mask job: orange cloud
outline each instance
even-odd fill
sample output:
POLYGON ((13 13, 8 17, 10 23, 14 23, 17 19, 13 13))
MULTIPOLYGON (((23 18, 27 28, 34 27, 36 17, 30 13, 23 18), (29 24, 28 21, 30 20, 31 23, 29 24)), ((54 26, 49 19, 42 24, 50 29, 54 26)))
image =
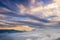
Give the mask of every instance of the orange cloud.
POLYGON ((32 28, 28 26, 17 26, 15 27, 0 27, 0 30, 5 30, 3 29, 8 30, 13 30, 24 31, 32 31, 32 28))

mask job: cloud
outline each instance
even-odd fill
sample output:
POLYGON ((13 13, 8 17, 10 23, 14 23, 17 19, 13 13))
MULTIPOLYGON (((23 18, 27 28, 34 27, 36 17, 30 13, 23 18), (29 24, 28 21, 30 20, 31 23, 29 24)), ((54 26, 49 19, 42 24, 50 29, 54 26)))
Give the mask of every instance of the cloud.
POLYGON ((27 14, 25 13, 29 14, 27 13, 31 14, 34 14, 35 12, 39 12, 39 10, 42 10, 42 4, 37 2, 36 5, 35 4, 36 1, 35 0, 31 0, 30 4, 28 5, 30 6, 25 7, 23 4, 19 5, 17 5, 20 10, 18 11, 22 14, 27 14), (37 6, 37 7, 36 8, 36 6, 37 6))
MULTIPOLYGON (((17 5, 20 10, 19 11, 20 14, 33 14, 33 15, 37 13, 39 13, 45 10, 47 9, 43 7, 45 7, 43 4, 44 1, 45 3, 45 0, 42 0, 38 2, 38 0, 31 0, 29 6, 25 7, 23 4, 17 5)), ((40 15, 41 14, 39 14, 39 15, 40 15)))
MULTIPOLYGON (((48 0, 46 1, 46 0, 30 0, 29 2, 28 0, 19 0, 17 1, 17 0, 14 1, 10 1, 10 0, 2 1, 2 0, 0 0, 1 3, 0 3, 1 5, 0 5, 1 7, 0 7, 0 27, 4 27, 7 28, 7 27, 13 27, 13 28, 16 27, 16 31, 18 29, 18 30, 21 30, 19 28, 22 24, 25 28, 27 25, 28 27, 34 27, 34 28, 37 27, 36 30, 37 32, 32 32, 29 34, 28 32, 26 36, 25 35, 23 35, 24 37, 29 37, 33 35, 35 37, 36 34, 39 37, 38 40, 42 39, 41 40, 52 40, 57 38, 60 37, 59 35, 60 35, 60 32, 59 32, 60 30, 59 29, 60 29, 59 25, 60 26, 60 1, 59 0, 54 0, 52 2, 48 0), (43 30, 39 30, 40 28, 44 28, 43 30), (39 29, 37 29, 38 27, 39 29), (40 35, 39 33, 41 33, 40 35), (49 28, 51 28, 49 29, 49 28), (17 27, 16 26, 17 26, 17 27), (19 26, 19 27, 18 27, 19 26), (17 28, 18 27, 18 28, 17 28), (33 33, 33 34, 32 33, 33 33), (32 34, 32 35, 31 34, 32 34)), ((15 39, 15 38, 17 39, 16 37, 17 37, 16 35, 18 35, 19 36, 19 39, 21 35, 20 35, 20 33, 19 34, 7 34, 9 36, 13 37, 15 39), (20 35, 20 36, 19 35, 20 35)), ((1 28, 0 28, 1 29, 1 28)), ((9 28, 8 28, 9 29, 9 28)), ((25 34, 25 33, 24 34, 25 34)))
POLYGON ((7 17, 5 15, 1 14, 0 15, 0 19, 5 19, 7 17))
POLYGON ((53 2, 45 6, 43 6, 43 1, 40 1, 40 2, 36 2, 36 0, 33 0, 30 2, 29 7, 27 8, 24 5, 20 5, 20 6, 18 5, 19 7, 18 8, 21 8, 19 12, 20 12, 20 14, 22 13, 22 14, 31 14, 34 15, 38 13, 40 16, 37 15, 38 17, 41 17, 42 14, 42 18, 49 17, 49 16, 53 16, 56 15, 58 17, 51 19, 51 21, 53 20, 54 21, 57 18, 58 20, 60 19, 58 19, 59 18, 60 11, 59 11, 59 5, 58 5, 59 4, 53 1, 53 2), (35 4, 35 2, 37 3, 35 4), (20 6, 22 6, 22 8, 20 6), (50 7, 50 6, 52 6, 50 7), (57 13, 57 14, 56 14, 57 13))
POLYGON ((6 12, 4 13, 8 12, 12 12, 12 11, 6 8, 0 7, 0 12, 6 12))
MULTIPOLYGON (((8 38, 8 40, 9 40, 9 38, 14 40, 21 39, 21 40, 30 39, 34 40, 35 39, 35 40, 54 40, 60 37, 60 29, 39 29, 39 31, 34 31, 34 32, 32 31, 32 32, 24 32, 24 33, 10 33, 10 34, 9 33, 6 34, 6 33, 3 35, 3 34, 0 34, 1 36, 6 36, 5 39, 7 39, 8 38), (8 38, 9 37, 9 38, 8 38), (11 38, 10 37, 11 37, 11 38)), ((1 40, 4 39, 4 37, 1 38, 1 40)), ((37 30, 37 29, 36 29, 37 30)))
MULTIPOLYGON (((1 5, 0 6, 3 4, 3 5, 6 5, 3 7, 0 8, 1 11, 0 12, 1 19, 3 17, 4 20, 6 19, 5 24, 7 24, 8 23, 9 25, 12 24, 12 25, 18 25, 18 24, 28 25, 31 26, 32 24, 33 26, 49 25, 50 24, 50 25, 53 25, 57 23, 60 21, 60 17, 59 14, 60 14, 60 11, 59 11, 59 5, 58 5, 59 4, 58 1, 54 0, 53 1, 49 1, 47 0, 47 3, 46 0, 30 0, 29 2, 28 0, 20 0, 20 1, 17 1, 17 0, 14 1, 10 1, 10 0, 3 1, 1 0, 1 5), (52 18, 52 17, 49 16, 57 16, 52 18), (55 3, 54 1, 56 1, 55 3), (20 23, 18 23, 20 21, 20 23), (50 6, 52 6, 50 7, 50 6), (25 21, 27 21, 25 22, 25 21), (13 4, 13 5, 12 4, 13 4), (57 13, 57 14, 56 14, 57 13), (4 15, 4 16, 3 16, 4 15), (26 24, 25 24, 26 23, 26 24), (41 25, 40 25, 41 24, 41 25)), ((2 21, 3 22, 3 21, 2 21)))

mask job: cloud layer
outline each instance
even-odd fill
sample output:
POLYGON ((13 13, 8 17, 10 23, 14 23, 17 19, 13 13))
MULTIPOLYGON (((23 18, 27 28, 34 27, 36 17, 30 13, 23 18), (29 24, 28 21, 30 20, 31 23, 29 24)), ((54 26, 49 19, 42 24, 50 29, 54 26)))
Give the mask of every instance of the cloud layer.
POLYGON ((18 25, 22 25, 35 26, 39 26, 43 27, 44 26, 48 26, 55 25, 56 23, 56 26, 58 22, 59 24, 60 18, 59 14, 60 16, 60 10, 59 12, 60 8, 59 10, 60 6, 59 3, 60 5, 59 1, 60 2, 59 0, 17 0, 19 1, 15 0, 0 0, 0 23, 1 27, 3 25, 9 25, 7 26, 15 25, 13 26, 18 25))

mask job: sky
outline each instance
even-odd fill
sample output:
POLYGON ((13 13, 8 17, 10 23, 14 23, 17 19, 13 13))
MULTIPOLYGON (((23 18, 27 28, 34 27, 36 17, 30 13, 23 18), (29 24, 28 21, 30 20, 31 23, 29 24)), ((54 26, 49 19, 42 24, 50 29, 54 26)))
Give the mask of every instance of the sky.
MULTIPOLYGON (((6 39, 7 40, 11 40, 9 39, 16 40, 21 39, 22 40, 26 40, 23 38, 32 38, 34 40, 34 39, 41 40, 39 39, 44 40, 53 40, 54 38, 54 40, 58 38, 60 38, 59 34, 60 36, 60 0, 0 0, 0 31, 3 27, 3 29, 7 28, 5 29, 12 29, 10 28, 17 30, 25 30, 29 31, 30 28, 31 31, 31 28, 35 28, 35 31, 27 32, 23 33, 19 33, 7 34, 9 33, 5 34, 0 34, 0 40, 6 39), (24 28, 28 28, 29 29, 23 29, 24 28), (21 29, 19 29, 20 27, 21 29)), ((29 40, 31 39, 26 39, 29 40)))
POLYGON ((10 27, 14 27, 19 25, 23 25, 31 27, 35 27, 44 28, 49 27, 56 28, 60 28, 59 25, 60 27, 59 23, 60 25, 60 4, 59 6, 60 2, 59 4, 60 1, 58 0, 0 0, 0 27, 7 27, 5 26, 10 27))

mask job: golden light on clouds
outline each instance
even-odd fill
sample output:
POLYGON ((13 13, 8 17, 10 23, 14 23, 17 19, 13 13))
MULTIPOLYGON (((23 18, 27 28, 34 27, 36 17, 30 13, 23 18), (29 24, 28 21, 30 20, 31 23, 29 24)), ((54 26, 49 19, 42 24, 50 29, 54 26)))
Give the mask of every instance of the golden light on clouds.
POLYGON ((0 27, 0 30, 13 30, 24 31, 32 31, 32 28, 28 26, 18 26, 14 27, 0 27))
POLYGON ((50 4, 43 7, 42 5, 42 2, 39 3, 38 1, 37 3, 35 4, 36 1, 35 0, 31 0, 31 2, 28 8, 25 7, 24 5, 21 4, 20 6, 18 6, 20 9, 19 11, 20 13, 25 14, 27 13, 27 14, 37 14, 39 12, 40 13, 40 12, 44 12, 45 14, 50 15, 50 14, 54 14, 54 12, 59 12, 60 13, 60 11, 58 11, 59 9, 58 1, 55 0, 56 2, 54 2, 50 4), (53 12, 52 10, 54 10, 53 12), (45 12, 44 11, 45 11, 45 12))
POLYGON ((31 14, 36 14, 34 13, 41 12, 43 9, 43 7, 39 7, 41 6, 34 8, 30 9, 31 14))

